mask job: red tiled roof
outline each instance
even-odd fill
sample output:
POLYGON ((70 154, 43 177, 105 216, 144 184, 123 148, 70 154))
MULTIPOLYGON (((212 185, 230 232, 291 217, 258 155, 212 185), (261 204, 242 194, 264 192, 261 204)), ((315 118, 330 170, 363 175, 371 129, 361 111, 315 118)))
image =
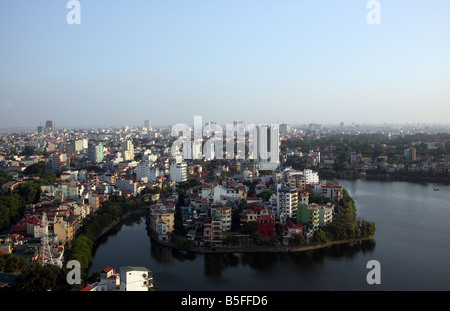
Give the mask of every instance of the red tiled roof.
POLYGON ((93 287, 92 285, 89 285, 80 290, 81 291, 90 291, 94 288, 93 287))
POLYGON ((113 269, 115 268, 109 267, 106 268, 101 272, 106 273, 107 273, 111 271, 113 271, 113 273, 115 273, 117 272, 113 269))

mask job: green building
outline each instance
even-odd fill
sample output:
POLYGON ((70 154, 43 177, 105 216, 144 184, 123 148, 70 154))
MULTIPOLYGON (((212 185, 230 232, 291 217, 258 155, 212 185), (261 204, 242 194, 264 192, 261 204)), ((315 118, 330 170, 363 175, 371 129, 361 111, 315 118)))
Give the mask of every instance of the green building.
POLYGON ((319 229, 319 210, 315 205, 298 204, 297 209, 297 224, 301 224, 313 229, 314 231, 319 229))

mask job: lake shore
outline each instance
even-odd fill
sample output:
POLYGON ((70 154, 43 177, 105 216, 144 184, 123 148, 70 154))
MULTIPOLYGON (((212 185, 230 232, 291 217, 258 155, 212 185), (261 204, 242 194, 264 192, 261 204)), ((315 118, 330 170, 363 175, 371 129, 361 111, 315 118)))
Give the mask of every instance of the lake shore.
POLYGON ((310 251, 329 247, 335 245, 357 243, 369 240, 373 240, 375 236, 366 237, 362 238, 333 241, 327 243, 302 246, 238 246, 203 247, 197 246, 198 247, 185 248, 176 246, 175 244, 169 241, 163 241, 158 238, 155 232, 148 230, 149 234, 153 241, 163 246, 182 251, 203 254, 237 253, 286 253, 310 251))

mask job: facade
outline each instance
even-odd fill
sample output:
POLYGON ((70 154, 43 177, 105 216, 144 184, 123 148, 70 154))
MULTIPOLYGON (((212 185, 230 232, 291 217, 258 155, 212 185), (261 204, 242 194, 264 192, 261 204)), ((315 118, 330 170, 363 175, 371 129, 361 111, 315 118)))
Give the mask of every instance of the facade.
POLYGON ((136 181, 140 181, 146 178, 147 182, 152 181, 156 181, 159 176, 161 175, 159 169, 153 167, 153 163, 152 161, 144 160, 139 163, 136 167, 136 181))
POLYGON ((92 161, 94 163, 98 163, 103 161, 104 155, 104 151, 103 144, 101 143, 96 144, 92 142, 89 142, 88 145, 88 150, 87 157, 88 161, 92 161))
POLYGON ((320 205, 318 206, 319 214, 319 226, 322 227, 326 226, 327 225, 333 221, 334 207, 334 205, 320 205))
POLYGON ((184 162, 181 162, 177 163, 172 163, 170 166, 170 180, 177 182, 182 182, 187 181, 187 175, 188 177, 187 170, 187 164, 184 162))
POLYGON ((277 189, 277 199, 276 216, 282 223, 288 218, 296 218, 296 213, 298 202, 298 192, 297 188, 293 187, 286 187, 280 184, 277 189))
POLYGON ((318 173, 310 169, 304 169, 303 172, 304 177, 306 178, 305 182, 307 183, 305 184, 310 184, 312 185, 319 184, 320 181, 318 173))
POLYGON ((265 238, 270 238, 274 236, 275 230, 275 224, 274 219, 272 215, 263 215, 259 217, 258 222, 257 228, 258 232, 259 233, 265 238))
POLYGON ((315 231, 319 229, 319 209, 315 206, 311 204, 312 205, 299 204, 297 210, 297 218, 296 220, 297 224, 301 224, 307 226, 315 231))
POLYGON ((290 124, 280 124, 280 134, 287 134, 291 133, 292 129, 292 125, 290 124))
POLYGON ((45 126, 45 133, 47 134, 56 132, 55 131, 55 125, 54 121, 48 120, 50 121, 46 121, 45 126))
POLYGON ((322 184, 321 190, 322 188, 321 195, 327 198, 340 200, 341 199, 343 194, 343 190, 342 186, 338 186, 334 185, 327 183, 329 184, 323 185, 322 184))
POLYGON ((130 161, 134 160, 134 146, 132 142, 133 141, 126 141, 121 144, 122 156, 123 160, 126 161, 130 161))
POLYGON ((257 147, 258 145, 257 155, 258 156, 254 158, 258 161, 261 170, 274 170, 278 167, 280 162, 279 157, 279 127, 275 125, 271 125, 261 124, 257 129, 257 147))
POLYGON ((131 180, 118 180, 115 182, 115 186, 122 191, 129 191, 132 195, 136 195, 137 193, 137 184, 131 180))
POLYGON ((411 162, 416 161, 416 148, 412 147, 410 148, 404 149, 404 156, 411 162))
POLYGON ((174 226, 174 217, 175 209, 170 205, 154 205, 150 207, 150 211, 149 222, 151 230, 157 233, 159 238, 162 240, 167 240, 170 233, 173 232, 174 226))
POLYGON ((153 279, 150 270, 144 267, 124 266, 119 269, 119 273, 111 267, 104 269, 100 274, 100 281, 84 287, 81 291, 149 291, 153 286, 153 279))
POLYGON ((212 206, 211 209, 211 218, 214 219, 220 220, 221 226, 221 230, 226 232, 231 230, 232 211, 230 206, 212 206))

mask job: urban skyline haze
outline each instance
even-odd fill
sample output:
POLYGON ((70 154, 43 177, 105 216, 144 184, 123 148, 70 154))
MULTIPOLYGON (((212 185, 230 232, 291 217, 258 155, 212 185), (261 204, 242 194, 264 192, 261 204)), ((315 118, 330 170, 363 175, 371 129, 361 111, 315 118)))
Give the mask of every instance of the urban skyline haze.
POLYGON ((428 1, 378 1, 381 6, 381 24, 367 23, 368 0, 332 1, 270 1, 266 0, 196 1, 80 1, 81 24, 67 24, 67 1, 4 1, 0 2, 0 112, 0 128, 17 127, 35 128, 49 120, 55 121, 56 127, 74 128, 143 125, 144 120, 150 120, 155 127, 191 122, 194 115, 202 115, 204 119, 224 124, 237 120, 253 123, 346 123, 450 123, 450 18, 450 2, 444 0, 428 1))

